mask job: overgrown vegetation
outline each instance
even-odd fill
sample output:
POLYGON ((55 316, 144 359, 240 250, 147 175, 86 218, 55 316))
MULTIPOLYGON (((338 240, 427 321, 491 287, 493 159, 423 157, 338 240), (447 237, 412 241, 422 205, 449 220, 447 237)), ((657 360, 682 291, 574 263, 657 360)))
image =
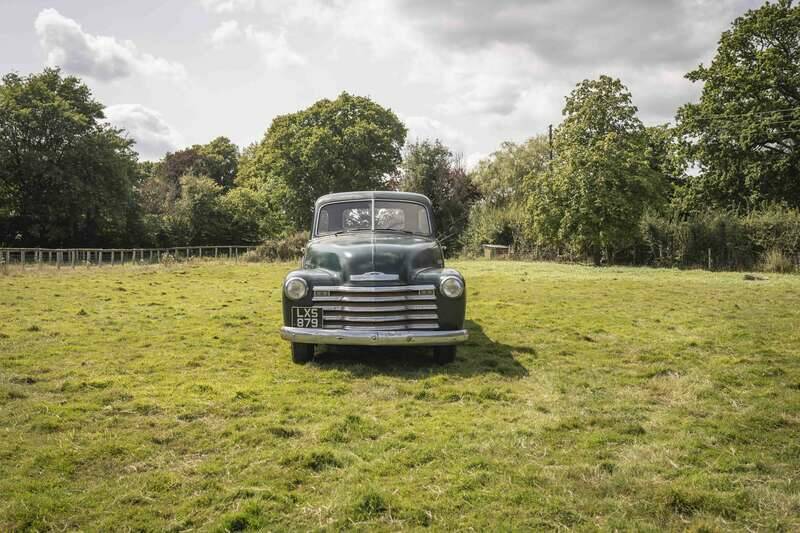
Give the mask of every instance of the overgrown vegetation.
POLYGON ((800 442, 799 277, 771 274, 763 281, 745 281, 741 274, 577 266, 518 262, 453 262, 468 280, 468 340, 452 365, 434 367, 428 350, 329 350, 304 368, 291 364, 287 344, 279 339, 281 279, 295 264, 211 263, 91 270, 13 269, 0 279, 0 473, 0 530, 156 530, 413 529, 554 529, 765 530, 800 530, 800 442))
POLYGON ((256 244, 283 238, 309 228, 313 200, 324 193, 363 189, 403 189, 429 195, 449 252, 478 253, 481 243, 508 243, 521 254, 606 264, 703 265, 717 268, 795 269, 800 251, 795 234, 800 206, 800 41, 800 6, 781 0, 745 12, 723 33, 712 61, 686 74, 687 79, 703 84, 700 99, 677 108, 674 124, 645 126, 640 120, 635 98, 621 80, 604 75, 578 82, 563 103, 563 120, 554 130, 554 143, 540 133, 521 143, 506 142, 468 173, 460 156, 437 139, 422 139, 406 145, 406 128, 394 112, 367 98, 344 93, 273 120, 262 139, 241 151, 224 136, 168 154, 159 162, 138 162, 124 133, 103 124, 103 107, 80 80, 51 69, 29 76, 7 75, 0 86, 0 245, 57 246, 147 246, 256 244))

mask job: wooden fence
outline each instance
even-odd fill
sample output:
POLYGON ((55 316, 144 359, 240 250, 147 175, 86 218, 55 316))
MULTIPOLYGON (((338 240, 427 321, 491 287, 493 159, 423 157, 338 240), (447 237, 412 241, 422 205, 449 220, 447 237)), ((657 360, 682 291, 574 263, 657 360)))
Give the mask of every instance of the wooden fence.
POLYGON ((8 265, 15 264, 23 266, 50 264, 59 267, 65 266, 70 267, 95 265, 99 266, 131 263, 136 264, 159 263, 167 254, 177 260, 183 260, 191 258, 222 258, 238 260, 241 255, 255 249, 255 246, 193 246, 189 247, 111 249, 87 248, 0 248, 0 261, 8 265))

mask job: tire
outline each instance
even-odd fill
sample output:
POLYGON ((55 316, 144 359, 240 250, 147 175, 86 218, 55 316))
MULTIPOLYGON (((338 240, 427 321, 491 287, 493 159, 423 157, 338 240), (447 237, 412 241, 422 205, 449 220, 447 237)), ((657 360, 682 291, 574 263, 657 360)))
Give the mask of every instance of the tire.
POLYGON ((452 345, 448 345, 444 346, 434 346, 434 359, 436 363, 442 365, 451 363, 455 360, 456 352, 456 346, 452 345))
POLYGON ((312 344, 297 343, 291 342, 292 360, 295 364, 304 364, 311 361, 314 355, 314 345, 312 344))

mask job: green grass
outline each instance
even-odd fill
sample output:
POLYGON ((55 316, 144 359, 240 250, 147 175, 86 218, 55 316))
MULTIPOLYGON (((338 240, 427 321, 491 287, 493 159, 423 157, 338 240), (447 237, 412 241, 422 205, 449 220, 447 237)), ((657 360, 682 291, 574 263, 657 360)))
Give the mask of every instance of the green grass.
POLYGON ((770 275, 766 281, 745 281, 741 274, 496 262, 453 262, 468 278, 470 339, 451 366, 436 367, 426 350, 338 350, 322 353, 317 363, 295 367, 279 334, 281 278, 294 264, 233 264, 220 262, 154 267, 13 270, 0 280, 0 529, 169 530, 317 529, 444 529, 800 530, 800 276, 770 275))

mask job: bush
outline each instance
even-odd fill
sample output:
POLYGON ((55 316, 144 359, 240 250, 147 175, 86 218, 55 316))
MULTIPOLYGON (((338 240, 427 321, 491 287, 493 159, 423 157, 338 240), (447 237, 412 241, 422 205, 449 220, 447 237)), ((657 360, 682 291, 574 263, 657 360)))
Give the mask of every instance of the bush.
POLYGON ((760 265, 764 269, 784 269, 772 271, 788 271, 793 269, 792 258, 800 254, 800 211, 772 206, 742 216, 726 211, 710 211, 699 213, 687 218, 667 217, 651 214, 644 215, 640 225, 640 233, 651 264, 658 266, 708 266, 710 250, 712 269, 745 269, 760 265))
POLYGON ((269 239, 255 249, 248 252, 243 256, 244 261, 250 262, 271 261, 286 261, 300 258, 303 254, 304 248, 308 240, 308 234, 305 232, 297 232, 283 238, 269 239))
POLYGON ((522 208, 515 205, 504 207, 497 207, 481 202, 474 205, 470 212, 467 228, 462 238, 465 252, 469 255, 476 256, 482 254, 482 244, 498 244, 511 246, 515 254, 526 254, 532 252, 534 245, 526 236, 526 214, 522 208))
POLYGON ((753 211, 743 219, 743 223, 757 253, 762 254, 774 250, 780 250, 785 256, 792 257, 800 252, 800 210, 787 208, 777 205, 770 205, 761 210, 753 211))
POLYGON ((790 258, 785 255, 780 249, 772 248, 762 256, 761 270, 768 272, 783 273, 788 273, 794 271, 794 265, 790 258))
POLYGON ((177 260, 174 255, 167 253, 160 255, 160 259, 159 261, 162 266, 169 266, 174 265, 177 261, 177 260))

